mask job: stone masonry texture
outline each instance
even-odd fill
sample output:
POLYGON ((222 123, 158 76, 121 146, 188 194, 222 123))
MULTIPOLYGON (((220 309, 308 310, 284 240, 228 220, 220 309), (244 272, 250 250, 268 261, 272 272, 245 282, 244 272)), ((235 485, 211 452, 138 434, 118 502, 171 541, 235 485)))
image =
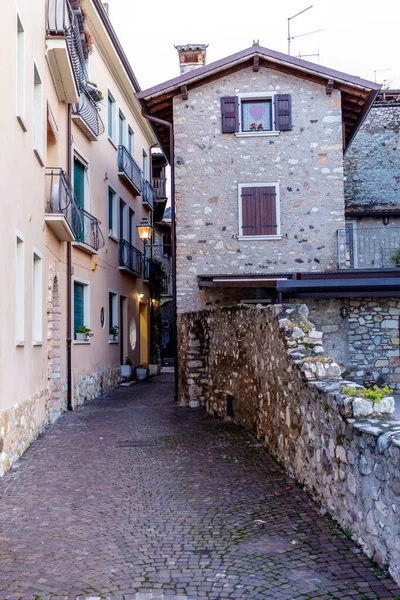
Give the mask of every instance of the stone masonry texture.
POLYGON ((197 274, 292 272, 331 269, 337 267, 336 230, 343 227, 344 211, 341 98, 337 89, 328 97, 325 87, 294 76, 263 68, 256 73, 249 67, 191 90, 188 99, 174 98, 177 263, 177 297, 178 311, 195 310, 205 307, 210 298, 222 299, 198 288, 197 274), (293 130, 280 132, 279 136, 245 137, 221 133, 221 97, 250 92, 274 92, 291 94, 293 130), (239 183, 279 183, 282 240, 239 240, 238 187, 239 183))
POLYGON ((291 480, 253 437, 233 424, 207 417, 202 409, 189 411, 173 404, 173 381, 171 376, 163 375, 124 391, 119 391, 85 404, 72 413, 64 414, 26 453, 0 482, 1 543, 0 548, 0 596, 3 600, 86 599, 137 600, 236 600, 299 600, 339 598, 343 600, 392 599, 399 596, 400 590, 387 574, 368 561, 357 546, 326 517, 301 489, 291 480))
POLYGON ((347 153, 344 162, 346 180, 345 191, 345 201, 347 206, 361 205, 368 206, 384 205, 398 206, 400 190, 400 146, 399 142, 400 124, 400 102, 375 104, 367 117, 347 153))
POLYGON ((393 398, 375 404, 360 397, 351 400, 343 391, 346 386, 354 387, 355 383, 341 382, 339 366, 325 357, 321 332, 308 320, 308 306, 291 304, 254 308, 237 306, 179 314, 180 402, 184 405, 205 405, 208 413, 223 418, 228 417, 254 434, 280 462, 344 528, 348 529, 369 555, 382 564, 387 564, 396 581, 400 582, 400 520, 399 516, 400 470, 400 423, 389 414, 379 416, 378 412, 391 412, 394 408, 393 398))

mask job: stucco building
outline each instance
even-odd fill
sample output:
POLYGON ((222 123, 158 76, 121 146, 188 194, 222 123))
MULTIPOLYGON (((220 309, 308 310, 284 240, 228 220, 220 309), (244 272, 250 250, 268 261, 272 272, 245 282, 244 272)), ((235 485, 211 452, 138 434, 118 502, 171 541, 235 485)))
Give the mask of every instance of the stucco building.
POLYGON ((158 143, 153 129, 143 117, 135 94, 140 88, 112 27, 105 9, 99 0, 36 0, 34 10, 30 1, 12 1, 4 4, 0 28, 2 56, 0 71, 9 92, 4 96, 1 114, 3 142, 0 180, 3 215, 1 226, 2 252, 0 271, 7 293, 2 294, 0 401, 0 474, 4 473, 47 424, 63 411, 115 387, 119 381, 120 365, 128 357, 136 364, 149 362, 149 286, 144 277, 143 244, 137 234, 137 225, 144 216, 151 222, 158 195, 151 184, 151 149, 158 143))
MULTIPOLYGON (((267 302, 308 300, 312 320, 325 332, 327 349, 352 376, 361 381, 381 378, 397 387, 400 381, 398 358, 398 322, 400 285, 399 273, 390 261, 393 245, 386 251, 384 264, 365 260, 350 234, 345 201, 344 160, 380 90, 377 84, 255 45, 207 66, 202 64, 200 46, 179 46, 180 63, 192 65, 180 76, 137 94, 150 114, 173 124, 176 207, 177 312, 248 301, 267 302), (182 54, 188 53, 188 60, 182 60, 182 54)), ((167 150, 170 140, 169 127, 161 122, 157 127, 167 150)), ((369 149, 372 163, 376 146, 369 149)))

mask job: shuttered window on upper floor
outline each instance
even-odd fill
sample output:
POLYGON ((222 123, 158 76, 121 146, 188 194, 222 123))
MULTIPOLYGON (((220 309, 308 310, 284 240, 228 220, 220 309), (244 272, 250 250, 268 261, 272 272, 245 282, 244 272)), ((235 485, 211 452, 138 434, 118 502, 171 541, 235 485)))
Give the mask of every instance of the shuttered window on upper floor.
POLYGON ((273 132, 286 131, 292 129, 291 104, 291 94, 266 94, 264 95, 259 93, 251 94, 246 93, 235 96, 222 97, 221 101, 222 133, 240 133, 262 135, 266 132, 273 132))

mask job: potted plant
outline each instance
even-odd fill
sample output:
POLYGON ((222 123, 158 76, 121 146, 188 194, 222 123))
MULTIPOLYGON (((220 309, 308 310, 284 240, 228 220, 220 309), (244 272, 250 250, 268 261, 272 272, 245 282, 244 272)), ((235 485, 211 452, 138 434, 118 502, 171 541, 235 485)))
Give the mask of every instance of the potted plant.
POLYGON ((78 326, 76 329, 76 339, 82 341, 88 341, 90 337, 91 337, 95 334, 93 334, 91 329, 83 325, 84 326, 78 326))
POLYGON ((395 264, 398 267, 400 267, 400 248, 397 248, 391 257, 391 262, 395 264))
POLYGON ((139 381, 145 380, 147 377, 147 364, 145 363, 142 364, 136 367, 136 376, 139 381))
POLYGON ((257 129, 257 124, 254 122, 250 124, 250 131, 256 131, 257 129))
POLYGON ((100 102, 104 97, 102 93, 98 88, 96 84, 92 82, 88 82, 87 87, 87 91, 91 98, 96 102, 100 102))
POLYGON ((113 340, 117 340, 116 339, 118 335, 119 327, 115 325, 111 326, 110 325, 109 331, 109 335, 113 337, 113 340))
POLYGON ((126 358, 125 356, 125 362, 121 367, 121 377, 128 378, 130 378, 132 374, 132 363, 131 359, 127 356, 126 358))

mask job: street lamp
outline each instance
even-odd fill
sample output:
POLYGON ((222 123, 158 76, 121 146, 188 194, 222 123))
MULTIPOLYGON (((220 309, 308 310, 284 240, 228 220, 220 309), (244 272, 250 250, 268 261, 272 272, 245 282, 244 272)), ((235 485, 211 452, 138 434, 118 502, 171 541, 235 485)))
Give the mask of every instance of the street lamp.
POLYGON ((152 227, 147 218, 148 217, 143 217, 140 222, 137 226, 138 234, 141 240, 145 243, 151 240, 152 234, 152 227))

